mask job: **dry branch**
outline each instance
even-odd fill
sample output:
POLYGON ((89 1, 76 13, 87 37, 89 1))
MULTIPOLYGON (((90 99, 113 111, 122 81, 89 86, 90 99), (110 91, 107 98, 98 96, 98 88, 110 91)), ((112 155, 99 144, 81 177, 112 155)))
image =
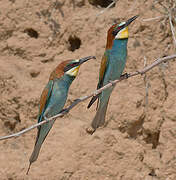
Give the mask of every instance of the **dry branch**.
POLYGON ((156 20, 166 17, 167 16, 156 16, 158 17, 144 19, 141 21, 146 22, 156 20))
POLYGON ((169 15, 169 21, 172 34, 173 40, 173 42, 176 49, 176 42, 175 31, 172 21, 172 17, 170 13, 169 15))
POLYGON ((47 118, 41 122, 33 125, 19 132, 9 135, 0 137, 0 140, 8 139, 13 137, 17 137, 39 126, 59 117, 61 117, 66 114, 74 107, 79 103, 86 100, 95 95, 100 93, 104 90, 127 78, 139 75, 142 75, 149 71, 155 67, 162 63, 173 59, 176 58, 176 54, 172 54, 174 55, 166 56, 168 57, 159 58, 152 63, 151 65, 144 67, 144 69, 138 71, 125 75, 124 75, 118 80, 112 81, 108 84, 101 88, 91 93, 90 95, 84 96, 78 99, 74 100, 74 101, 69 107, 65 109, 60 113, 52 117, 47 119, 47 118))

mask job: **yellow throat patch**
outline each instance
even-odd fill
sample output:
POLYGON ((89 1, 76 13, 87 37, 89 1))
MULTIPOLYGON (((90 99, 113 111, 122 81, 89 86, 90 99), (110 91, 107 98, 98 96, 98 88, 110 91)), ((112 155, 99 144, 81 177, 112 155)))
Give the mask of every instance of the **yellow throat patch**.
POLYGON ((71 76, 75 76, 76 77, 78 73, 80 66, 77 66, 73 68, 66 72, 66 74, 70 75, 71 76))
POLYGON ((116 39, 125 39, 129 37, 128 27, 123 28, 121 31, 118 32, 115 38, 116 39))

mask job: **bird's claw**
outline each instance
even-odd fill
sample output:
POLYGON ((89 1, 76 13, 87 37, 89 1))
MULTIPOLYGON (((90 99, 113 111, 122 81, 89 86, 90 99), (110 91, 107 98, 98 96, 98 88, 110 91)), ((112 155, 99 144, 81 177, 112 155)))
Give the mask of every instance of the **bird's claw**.
POLYGON ((95 132, 95 129, 91 127, 87 127, 89 128, 86 128, 86 132, 91 135, 95 132))
POLYGON ((121 75, 120 78, 125 78, 125 79, 129 78, 129 75, 131 74, 125 73, 121 75))

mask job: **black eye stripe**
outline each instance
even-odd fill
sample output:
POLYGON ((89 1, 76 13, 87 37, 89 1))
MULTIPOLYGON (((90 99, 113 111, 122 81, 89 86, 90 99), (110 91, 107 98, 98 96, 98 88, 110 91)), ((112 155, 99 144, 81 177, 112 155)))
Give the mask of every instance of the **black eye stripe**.
POLYGON ((78 66, 79 64, 79 62, 75 62, 73 63, 68 65, 64 68, 64 72, 65 72, 73 68, 74 67, 78 66))
POLYGON ((118 32, 124 28, 125 28, 125 24, 123 25, 122 25, 115 29, 112 33, 115 37, 116 36, 118 32))

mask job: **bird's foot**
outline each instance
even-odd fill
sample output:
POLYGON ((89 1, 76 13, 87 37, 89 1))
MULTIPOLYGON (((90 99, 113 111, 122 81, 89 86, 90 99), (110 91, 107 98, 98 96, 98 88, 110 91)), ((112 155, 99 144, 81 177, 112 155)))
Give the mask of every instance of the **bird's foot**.
POLYGON ((123 74, 119 77, 121 78, 125 78, 125 79, 129 78, 130 74, 126 73, 123 74))
POLYGON ((91 127, 87 127, 89 128, 86 128, 86 132, 91 135, 95 132, 95 129, 91 127))

